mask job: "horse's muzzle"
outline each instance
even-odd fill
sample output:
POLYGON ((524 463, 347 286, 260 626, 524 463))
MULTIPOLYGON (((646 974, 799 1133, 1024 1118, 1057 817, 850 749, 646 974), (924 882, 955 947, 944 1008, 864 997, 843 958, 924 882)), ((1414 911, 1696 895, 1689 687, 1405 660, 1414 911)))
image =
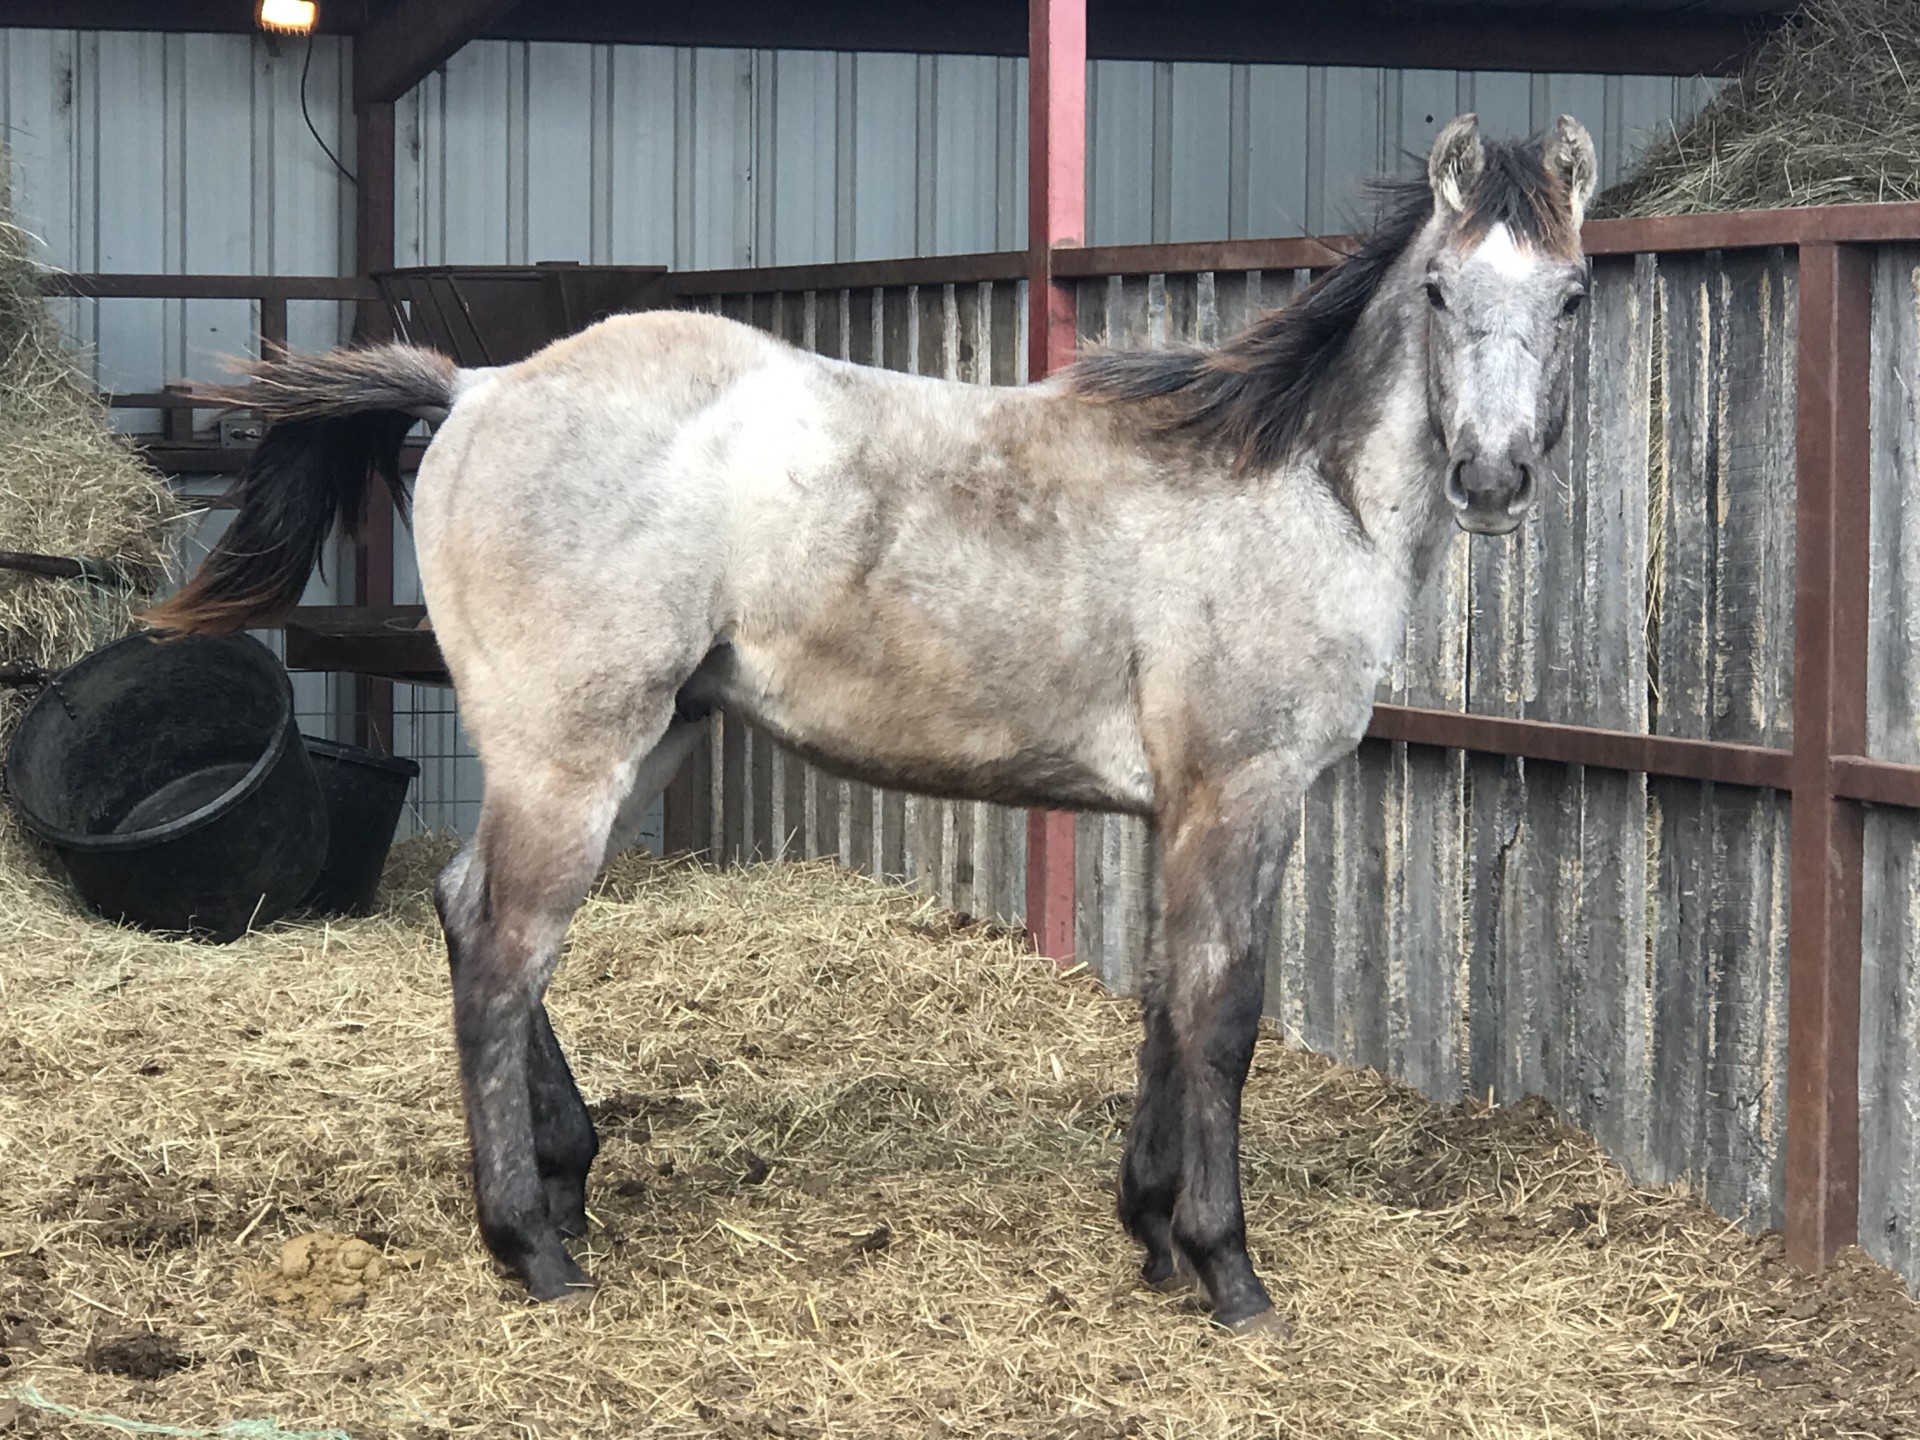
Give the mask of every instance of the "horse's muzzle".
POLYGON ((1540 460, 1536 453, 1516 447, 1500 460, 1490 462, 1476 455, 1454 458, 1449 464, 1445 492, 1460 528, 1474 534, 1505 535, 1517 529, 1531 507, 1540 460))

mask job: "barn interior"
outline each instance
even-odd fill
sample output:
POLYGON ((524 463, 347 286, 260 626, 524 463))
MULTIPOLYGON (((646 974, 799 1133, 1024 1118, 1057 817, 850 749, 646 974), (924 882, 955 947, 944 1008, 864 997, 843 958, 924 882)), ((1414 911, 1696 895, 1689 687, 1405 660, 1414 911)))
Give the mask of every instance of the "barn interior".
MULTIPOLYGON (((473 1242, 431 874, 476 820, 481 778, 423 615, 405 524, 382 508, 266 641, 292 670, 300 730, 418 764, 375 913, 274 924, 225 947, 161 939, 86 916, 44 852, 6 833, 0 1060, 0 1430, 273 1434, 1896 1435, 1920 1407, 1920 983, 1909 911, 1920 753, 1904 669, 1912 406, 1920 219, 1890 127, 1919 38, 1891 0, 1312 5, 1107 3, 1059 4, 594 5, 322 0, 314 35, 268 35, 246 3, 20 2, 0 18, 0 107, 13 169, 8 292, 41 293, 73 403, 40 426, 83 435, 132 539, 80 526, 0 536, 0 548, 123 557, 140 586, 0 580, 65 619, 30 618, 3 655, 55 667, 130 627, 154 548, 203 554, 257 432, 185 395, 233 354, 404 334, 481 364, 510 360, 614 307, 710 308, 850 359, 1000 384, 1037 374, 1075 344, 1209 341, 1324 271, 1365 217, 1360 181, 1412 165, 1456 112, 1518 136, 1571 111, 1592 129, 1616 219, 1589 226, 1597 292, 1584 427, 1544 532, 1499 555, 1462 552, 1386 687, 1370 740, 1308 802, 1269 973, 1269 1028, 1247 1104, 1252 1226, 1294 1337, 1230 1342, 1188 1301, 1141 1290, 1109 1199, 1128 1105, 1150 851, 1137 825, 941 804, 845 784, 725 726, 577 919, 554 1010, 605 1138, 587 1264, 608 1285, 584 1317, 528 1309, 473 1242), (1838 827, 1831 888, 1806 892, 1793 855, 1817 813, 1838 827), (1890 59, 1868 120, 1830 101, 1879 40, 1890 59), (1031 154, 1078 153, 1079 194, 1030 185, 1031 154), (1834 553, 1825 609, 1803 609, 1795 557, 1834 553), (1861 379, 1856 406, 1810 407, 1818 366, 1861 379), (1809 701, 1854 686, 1866 709, 1816 732, 1809 701), (1779 116, 1786 93, 1827 119, 1816 147, 1779 116), (1067 291, 1075 324, 1050 333, 1032 306, 1067 291), (1811 643, 1857 612, 1861 640, 1811 643)), ((39 517, 76 470, 53 467, 6 502, 39 517)))

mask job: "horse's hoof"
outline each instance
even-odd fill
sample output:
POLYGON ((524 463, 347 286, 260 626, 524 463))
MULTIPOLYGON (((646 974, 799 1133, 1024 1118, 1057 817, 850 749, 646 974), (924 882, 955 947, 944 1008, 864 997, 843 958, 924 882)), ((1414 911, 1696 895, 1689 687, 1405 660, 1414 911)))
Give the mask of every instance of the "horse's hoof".
POLYGON ((595 1287, 591 1279, 564 1250, 559 1250, 557 1258, 548 1258, 542 1263, 529 1267, 522 1278, 533 1300, 544 1303, 583 1304, 591 1299, 595 1287))
POLYGON ((1220 1325, 1236 1338, 1271 1335, 1284 1340, 1292 1335, 1292 1326, 1276 1309, 1268 1308, 1236 1319, 1223 1320, 1216 1316, 1215 1323, 1220 1325))
POLYGON ((585 1205, 584 1185, 580 1181, 550 1177, 545 1182, 549 1213, 562 1239, 578 1239, 587 1235, 589 1226, 585 1205))
POLYGON ((1184 1260, 1177 1257, 1164 1267, 1143 1267, 1142 1278, 1149 1287, 1163 1294, 1178 1295, 1190 1293, 1199 1287, 1198 1276, 1184 1260))

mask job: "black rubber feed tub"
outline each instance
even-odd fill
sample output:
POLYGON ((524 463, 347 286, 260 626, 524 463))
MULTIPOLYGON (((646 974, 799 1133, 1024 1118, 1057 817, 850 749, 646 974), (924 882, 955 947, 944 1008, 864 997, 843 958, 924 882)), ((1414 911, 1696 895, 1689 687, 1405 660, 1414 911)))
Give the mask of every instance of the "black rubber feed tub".
POLYGON ((330 839, 322 871, 300 908, 324 915, 365 915, 374 907, 378 886, 411 782, 421 771, 414 761, 315 737, 304 737, 328 814, 330 839))
POLYGON ((24 822, 56 848, 83 900, 99 914, 161 932, 191 934, 222 944, 288 913, 312 886, 328 848, 327 817, 312 764, 295 724, 290 680, 274 654, 252 638, 193 636, 162 641, 137 634, 86 656, 43 689, 23 717, 10 747, 6 771, 7 791, 24 822))

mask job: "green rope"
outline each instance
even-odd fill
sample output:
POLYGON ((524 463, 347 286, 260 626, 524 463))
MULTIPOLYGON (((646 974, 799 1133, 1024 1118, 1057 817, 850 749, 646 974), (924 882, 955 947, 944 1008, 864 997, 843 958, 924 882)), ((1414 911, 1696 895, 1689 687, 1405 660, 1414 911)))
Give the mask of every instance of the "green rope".
POLYGON ((217 1429, 183 1427, 133 1420, 104 1413, 83 1411, 45 1398, 31 1385, 22 1384, 10 1388, 11 1399, 36 1410, 51 1413, 76 1422, 114 1429, 127 1434, 180 1437, 190 1440, 354 1440, 346 1431, 335 1429, 316 1431, 289 1431, 281 1429, 272 1419, 253 1419, 233 1421, 217 1429))

